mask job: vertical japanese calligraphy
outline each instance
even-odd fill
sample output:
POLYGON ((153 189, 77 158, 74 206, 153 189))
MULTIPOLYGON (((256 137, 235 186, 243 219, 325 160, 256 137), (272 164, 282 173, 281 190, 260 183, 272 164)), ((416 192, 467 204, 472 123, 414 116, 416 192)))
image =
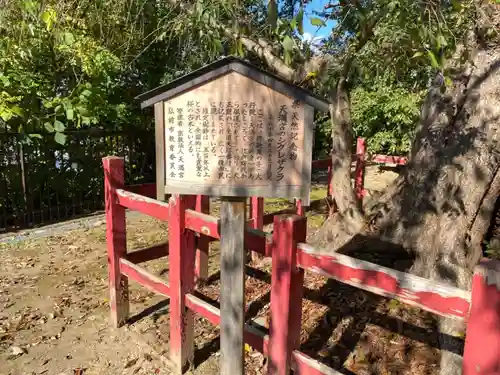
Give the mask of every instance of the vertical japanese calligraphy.
POLYGON ((184 187, 201 192, 204 188, 212 187, 213 191, 225 191, 232 192, 231 187, 246 187, 254 189, 263 189, 265 196, 271 196, 273 190, 287 191, 286 186, 296 187, 292 191, 298 191, 302 184, 304 160, 306 107, 303 103, 262 87, 252 87, 249 79, 238 77, 234 81, 226 76, 223 87, 234 87, 231 95, 226 95, 209 86, 217 86, 217 81, 205 85, 165 102, 165 117, 166 189, 172 186, 184 187))

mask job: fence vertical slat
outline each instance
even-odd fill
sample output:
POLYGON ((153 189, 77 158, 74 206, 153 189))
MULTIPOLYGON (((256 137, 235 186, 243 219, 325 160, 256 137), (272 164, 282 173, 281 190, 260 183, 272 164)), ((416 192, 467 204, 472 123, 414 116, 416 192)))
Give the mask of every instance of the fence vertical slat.
MULTIPOLYGON (((263 223, 264 213, 264 198, 260 197, 251 197, 250 199, 251 203, 250 207, 251 223, 251 228, 262 230, 264 225, 263 223)), ((261 255, 255 252, 250 252, 250 257, 252 261, 258 261, 262 259, 261 255)))
POLYGON ((467 328, 466 338, 464 351, 463 370, 463 375, 496 375, 500 374, 500 260, 483 259, 475 270, 472 283, 472 292, 471 305, 467 328))
POLYGON ((362 205, 362 202, 364 194, 364 187, 365 167, 365 163, 366 143, 364 138, 358 137, 356 145, 356 157, 355 180, 355 190, 356 196, 360 205, 362 205))
POLYGON ((126 257, 126 219, 125 208, 116 203, 116 189, 122 189, 124 186, 124 162, 122 158, 114 157, 103 157, 104 177, 105 203, 107 248, 108 254, 108 270, 111 316, 111 322, 114 327, 118 327, 122 325, 128 317, 129 311, 128 286, 128 279, 120 273, 120 258, 126 257))
POLYGON ((262 230, 263 228, 264 204, 264 198, 260 197, 251 197, 251 227, 255 229, 259 229, 262 230))
POLYGON ((185 228, 185 209, 196 209, 196 196, 184 196, 174 195, 169 199, 170 217, 168 222, 169 228, 169 260, 170 308, 170 356, 175 374, 181 374, 193 363, 194 349, 194 324, 193 313, 185 305, 185 296, 194 290, 195 253, 195 237, 193 232, 185 228))
POLYGON ((301 312, 303 289, 304 271, 296 266, 296 246, 298 242, 306 242, 307 221, 306 217, 280 215, 274 217, 273 248, 271 283, 270 332, 268 371, 270 375, 288 375, 290 371, 292 350, 298 349, 300 342, 301 312))
MULTIPOLYGON (((209 237, 200 234, 197 243, 196 256, 195 279, 195 283, 202 283, 207 280, 208 276, 209 247, 209 237)), ((196 211, 208 214, 210 213, 210 197, 202 195, 198 195, 196 198, 196 211)))

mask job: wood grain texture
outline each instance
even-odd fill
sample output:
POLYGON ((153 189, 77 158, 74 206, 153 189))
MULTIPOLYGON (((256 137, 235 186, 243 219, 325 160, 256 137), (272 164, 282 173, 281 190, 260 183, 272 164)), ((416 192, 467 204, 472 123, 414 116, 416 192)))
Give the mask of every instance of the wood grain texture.
POLYGON ((174 366, 173 373, 178 374, 182 373, 193 364, 194 354, 194 325, 193 314, 185 305, 185 296, 194 290, 195 250, 195 238, 193 232, 185 229, 185 214, 187 209, 194 209, 196 204, 196 196, 174 196, 169 199, 170 214, 169 225, 169 273, 170 295, 170 358, 174 366))
POLYGON ((270 338, 268 364, 268 375, 288 375, 291 368, 291 357, 293 350, 298 349, 300 345, 301 319, 304 274, 304 270, 297 267, 296 261, 297 243, 305 241, 306 237, 307 223, 306 218, 295 215, 287 216, 283 215, 274 217, 273 245, 271 283, 270 330, 270 338))
POLYGON ((299 243, 298 248, 298 266, 308 270, 373 293, 379 295, 399 300, 407 304, 415 306, 442 316, 462 319, 466 318, 470 307, 471 293, 467 291, 435 282, 413 275, 388 268, 340 254, 326 254, 304 243, 299 243))
POLYGON ((169 219, 169 207, 167 203, 141 195, 130 192, 123 189, 116 189, 116 201, 120 206, 134 210, 161 220, 168 221, 169 219))
POLYGON ((244 236, 246 224, 246 198, 221 198, 221 205, 221 301, 221 346, 220 375, 244 375, 244 329, 245 301, 244 290, 245 268, 245 257, 244 236))
POLYGON ((309 198, 310 187, 313 128, 313 109, 304 103, 282 94, 237 72, 230 72, 200 86, 195 87, 164 102, 165 125, 166 175, 165 192, 184 194, 200 194, 214 196, 245 196, 302 198, 306 204, 309 198))
POLYGON ((127 260, 122 258, 120 261, 120 268, 122 273, 128 277, 151 291, 158 293, 167 297, 171 296, 170 295, 170 289, 168 284, 158 277, 148 272, 143 268, 127 260))
POLYGON ((155 123, 155 147, 156 169, 156 199, 163 201, 165 200, 165 153, 165 128, 164 124, 165 119, 164 112, 164 107, 162 103, 157 103, 154 105, 155 123))
MULTIPOLYGON (((215 217, 192 210, 186 210, 185 221, 186 228, 190 229, 194 231, 215 239, 221 239, 221 220, 215 217)), ((257 252, 266 256, 270 256, 271 252, 272 237, 265 232, 247 227, 245 233, 245 249, 257 252)))
MULTIPOLYGON (((208 277, 209 255, 209 239, 207 236, 199 235, 197 238, 196 259, 195 274, 195 281, 197 284, 202 283, 206 281, 208 277)), ((196 211, 207 214, 210 214, 210 200, 208 196, 198 195, 196 198, 196 211)))
MULTIPOLYGON (((250 197, 250 216, 251 216, 250 220, 250 224, 252 228, 262 230, 264 225, 263 221, 264 213, 264 198, 260 197, 250 197)), ((250 257, 252 261, 256 262, 262 259, 262 255, 257 252, 251 252, 250 257)))
POLYGON ((261 69, 251 64, 246 61, 233 56, 228 57, 218 60, 171 82, 136 97, 141 103, 141 109, 150 106, 160 101, 167 100, 197 86, 202 85, 230 72, 237 72, 256 81, 265 86, 282 94, 304 102, 313 107, 324 112, 329 112, 329 101, 315 95, 311 92, 299 86, 291 84, 282 78, 261 69))
POLYGON ((129 303, 128 280, 120 271, 120 259, 126 256, 126 219, 124 207, 117 203, 117 189, 124 188, 124 162, 123 158, 113 157, 103 157, 104 179, 105 208, 106 222, 106 235, 108 258, 108 278, 110 298, 111 320, 111 324, 115 327, 119 327, 127 320, 129 313, 129 303))

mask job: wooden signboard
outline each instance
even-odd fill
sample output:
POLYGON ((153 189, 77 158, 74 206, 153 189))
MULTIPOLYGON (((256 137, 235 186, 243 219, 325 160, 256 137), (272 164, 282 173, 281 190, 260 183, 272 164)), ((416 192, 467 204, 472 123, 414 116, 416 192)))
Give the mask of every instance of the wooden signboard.
POLYGON ((231 72, 211 82, 164 102, 166 163, 165 168, 165 193, 185 193, 224 196, 250 196, 300 198, 307 200, 309 196, 312 155, 312 127, 304 124, 312 124, 313 111, 311 107, 275 91, 236 72, 231 72))
POLYGON ((285 82, 241 60, 234 58, 226 58, 203 68, 165 86, 154 90, 141 96, 143 107, 155 104, 157 159, 157 183, 164 188, 159 194, 171 193, 196 194, 219 196, 300 198, 306 206, 309 200, 313 139, 313 125, 314 107, 328 111, 328 103, 305 90, 285 82))
POLYGON ((290 84, 239 59, 227 57, 140 97, 143 108, 154 104, 156 128, 157 196, 163 200, 166 193, 221 196, 221 250, 221 362, 220 375, 244 375, 244 327, 245 315, 244 276, 245 264, 244 237, 246 222, 246 196, 292 198, 301 198, 306 206, 309 202, 313 138, 313 120, 314 108, 328 111, 328 103, 301 88, 290 84))

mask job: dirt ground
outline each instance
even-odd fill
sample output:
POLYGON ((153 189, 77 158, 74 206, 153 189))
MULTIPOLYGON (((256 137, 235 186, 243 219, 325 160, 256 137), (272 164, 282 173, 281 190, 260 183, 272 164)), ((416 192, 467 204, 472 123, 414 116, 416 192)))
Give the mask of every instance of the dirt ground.
MULTIPOLYGON (((105 225, 93 227, 54 234, 48 237, 0 244, 0 375, 45 374, 49 375, 132 374, 147 375, 168 373, 168 333, 169 329, 168 300, 130 282, 131 320, 121 329, 111 329, 108 322, 109 311, 108 304, 105 225)), ((301 350, 346 374, 436 374, 439 361, 435 320, 432 315, 307 272, 302 312, 301 350)), ((202 318, 195 317, 195 366, 192 375, 218 375, 218 329, 202 318)), ((269 306, 270 272, 268 261, 250 265, 247 271, 247 318, 265 322, 269 306)), ((167 224, 141 215, 130 215, 127 219, 127 238, 129 251, 167 240, 167 224)), ((198 290, 217 304, 219 297, 218 258, 217 244, 212 244, 210 262, 210 281, 198 290)), ((265 359, 251 348, 246 349, 246 374, 262 374, 266 372, 265 359)), ((168 258, 145 263, 149 271, 168 280, 168 258)), ((365 186, 375 190, 395 177, 384 174, 384 184, 374 168, 368 175, 365 186)), ((309 213, 310 234, 322 223, 326 211, 309 213)), ((272 211, 285 203, 272 202, 265 210, 272 211)), ((324 194, 324 187, 315 190, 313 195, 324 194)))

